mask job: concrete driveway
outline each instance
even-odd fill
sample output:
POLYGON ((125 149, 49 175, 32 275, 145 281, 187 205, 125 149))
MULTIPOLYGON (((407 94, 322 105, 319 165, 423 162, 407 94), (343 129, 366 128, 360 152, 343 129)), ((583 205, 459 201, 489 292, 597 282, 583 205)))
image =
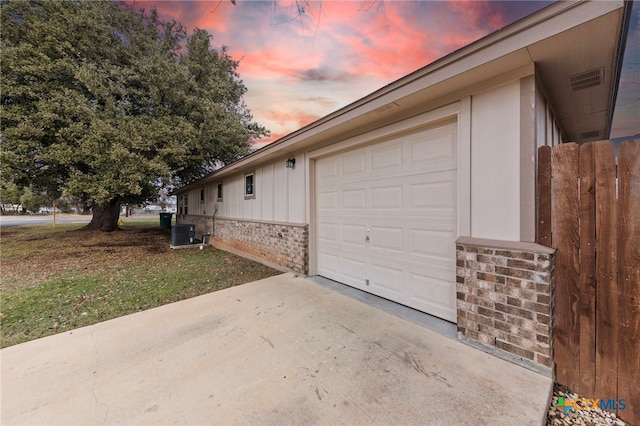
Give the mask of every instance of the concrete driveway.
POLYGON ((0 350, 2 379, 0 420, 3 425, 18 424, 225 424, 401 424, 448 425, 542 425, 552 384, 550 379, 487 354, 328 289, 306 279, 285 274, 0 350))

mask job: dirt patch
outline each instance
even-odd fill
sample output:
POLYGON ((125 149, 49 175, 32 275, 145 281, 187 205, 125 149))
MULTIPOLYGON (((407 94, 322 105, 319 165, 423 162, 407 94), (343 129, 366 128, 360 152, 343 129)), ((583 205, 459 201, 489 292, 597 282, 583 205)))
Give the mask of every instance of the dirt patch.
POLYGON ((39 235, 17 231, 3 232, 2 269, 2 287, 7 290, 37 286, 41 283, 77 273, 86 274, 89 270, 96 273, 105 273, 152 260, 161 264, 169 256, 170 230, 158 228, 149 229, 127 229, 111 233, 73 230, 39 235))

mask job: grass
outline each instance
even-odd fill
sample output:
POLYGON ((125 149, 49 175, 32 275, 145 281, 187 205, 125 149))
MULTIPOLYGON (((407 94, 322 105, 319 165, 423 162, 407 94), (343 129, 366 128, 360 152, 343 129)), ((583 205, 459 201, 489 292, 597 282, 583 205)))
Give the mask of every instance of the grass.
POLYGON ((125 230, 113 233, 87 232, 77 230, 83 225, 58 225, 54 230, 48 225, 15 227, 2 231, 0 259, 1 265, 0 308, 1 348, 84 326, 271 276, 280 272, 263 265, 214 248, 173 250, 169 249, 171 230, 158 228, 157 222, 131 222, 125 230))

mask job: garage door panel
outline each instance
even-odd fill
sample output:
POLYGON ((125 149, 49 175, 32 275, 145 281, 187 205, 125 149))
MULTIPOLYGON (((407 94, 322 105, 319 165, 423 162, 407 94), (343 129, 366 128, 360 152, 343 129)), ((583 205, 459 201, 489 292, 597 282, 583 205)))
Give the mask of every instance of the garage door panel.
POLYGON ((409 239, 409 254, 420 256, 424 256, 439 257, 443 259, 451 258, 451 254, 455 255, 455 247, 451 248, 451 231, 445 231, 438 229, 408 229, 409 239))
POLYGON ((318 223, 318 230, 317 235, 319 239, 326 243, 331 242, 338 242, 338 224, 334 223, 318 223))
POLYGON ((342 192, 342 207, 346 209, 365 209, 366 205, 366 191, 363 189, 352 189, 350 190, 346 190, 342 192))
POLYGON ((455 322, 456 318, 456 313, 452 306, 455 306, 455 291, 452 287, 449 280, 443 280, 430 276, 413 273, 410 276, 408 292, 411 294, 411 298, 415 301, 416 305, 421 305, 433 312, 435 312, 442 318, 455 322))
POLYGON ((342 260, 343 270, 344 276, 353 280, 352 282, 360 286, 365 279, 366 274, 367 264, 365 260, 348 257, 343 257, 342 260))
POLYGON ((317 264, 318 274, 455 322, 455 240, 457 236, 456 125, 452 124, 439 129, 425 131, 317 160, 316 186, 317 200, 317 264))
POLYGON ((395 185, 397 186, 392 186, 376 188, 372 188, 370 192, 371 194, 371 209, 388 209, 401 210, 403 207, 403 201, 404 185, 395 185))
POLYGON ((418 168, 426 172, 433 170, 453 170, 457 168, 456 157, 455 129, 450 127, 448 129, 440 130, 435 130, 410 137, 406 146, 412 169, 418 168))
POLYGON ((332 274, 331 276, 327 275, 330 278, 339 279, 339 275, 341 260, 340 256, 330 254, 326 252, 318 253, 318 262, 323 264, 323 274, 332 274))
POLYGON ((386 170, 395 168, 397 169, 402 167, 403 160, 402 145, 394 144, 389 144, 387 143, 380 147, 371 150, 371 171, 373 172, 381 170, 386 170))
POLYGON ((317 201, 317 206, 320 211, 330 209, 334 210, 338 208, 338 197, 339 195, 337 191, 331 191, 329 192, 323 192, 318 194, 317 201))
POLYGON ((357 152, 346 154, 342 157, 342 167, 341 169, 342 173, 341 177, 355 177, 358 175, 363 175, 365 172, 366 160, 366 156, 365 152, 357 152))
POLYGON ((404 273, 403 269, 393 267, 386 265, 382 265, 372 264, 372 277, 370 280, 370 286, 372 290, 378 290, 377 294, 390 299, 402 299, 404 296, 403 286, 397 285, 404 282, 404 273))
POLYGON ((456 188, 455 181, 448 180, 443 181, 427 182, 410 184, 409 191, 410 208, 423 210, 444 209, 454 211, 456 207, 455 190, 456 188))
POLYGON ((366 243, 365 239, 366 229, 364 225, 358 224, 346 224, 342 226, 342 242, 349 244, 357 247, 364 248, 366 243))
POLYGON ((339 158, 328 158, 316 164, 316 172, 319 179, 323 180, 327 180, 331 178, 339 178, 339 158))
POLYGON ((370 226, 370 240, 369 242, 372 247, 385 250, 389 250, 398 253, 402 253, 404 249, 403 238, 404 231, 402 227, 370 226))

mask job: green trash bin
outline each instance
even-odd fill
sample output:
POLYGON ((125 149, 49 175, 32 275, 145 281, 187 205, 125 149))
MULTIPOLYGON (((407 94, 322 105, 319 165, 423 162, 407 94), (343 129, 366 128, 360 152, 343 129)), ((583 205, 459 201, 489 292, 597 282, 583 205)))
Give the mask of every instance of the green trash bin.
POLYGON ((160 213, 160 227, 163 228, 169 229, 171 228, 172 214, 173 213, 160 213))

